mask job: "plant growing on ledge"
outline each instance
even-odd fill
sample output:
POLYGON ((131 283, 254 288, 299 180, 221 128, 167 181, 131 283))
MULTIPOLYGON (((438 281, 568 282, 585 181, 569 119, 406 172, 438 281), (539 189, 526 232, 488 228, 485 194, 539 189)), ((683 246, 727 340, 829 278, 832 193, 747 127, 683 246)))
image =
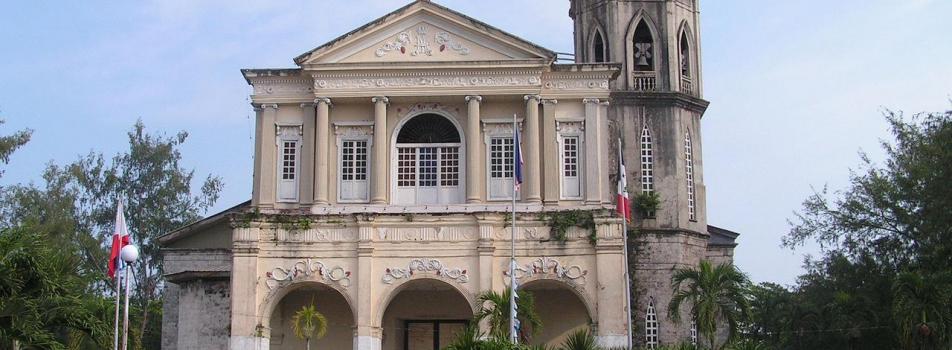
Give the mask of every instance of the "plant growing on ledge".
POLYGON ((567 240, 567 229, 573 226, 584 228, 590 230, 589 239, 594 245, 596 228, 593 214, 591 211, 578 210, 560 211, 550 212, 545 214, 545 219, 551 231, 550 238, 564 244, 567 240))
POLYGON ((636 195, 634 199, 634 207, 643 217, 652 218, 654 217, 656 212, 660 207, 661 201, 660 195, 656 192, 643 192, 636 195))

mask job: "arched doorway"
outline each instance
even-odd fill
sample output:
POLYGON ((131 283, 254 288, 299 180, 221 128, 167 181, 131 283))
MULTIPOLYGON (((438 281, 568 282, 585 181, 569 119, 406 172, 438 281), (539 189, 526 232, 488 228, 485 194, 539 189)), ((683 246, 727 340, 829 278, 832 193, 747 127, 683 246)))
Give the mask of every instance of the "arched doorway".
POLYGON ((583 301, 575 292, 561 282, 552 280, 536 280, 524 284, 520 289, 531 293, 534 299, 535 309, 541 320, 542 324, 541 330, 533 336, 530 341, 531 345, 541 345, 556 346, 561 345, 567 336, 580 329, 588 329, 592 323, 588 309, 583 301))
POLYGON ((473 315, 473 310, 466 298, 455 288, 446 282, 434 279, 418 279, 407 282, 398 289, 388 304, 382 318, 383 337, 382 342, 382 350, 436 350, 444 348, 454 340, 458 334, 467 326, 473 315))
POLYGON ((449 204, 462 203, 464 194, 464 177, 461 171, 464 167, 461 134, 458 127, 445 116, 434 113, 424 113, 412 117, 404 122, 396 135, 394 155, 396 164, 394 182, 396 186, 394 192, 394 204, 412 205, 417 204, 449 204))
POLYGON ((270 317, 270 350, 276 350, 305 349, 305 341, 295 336, 292 325, 292 319, 297 311, 313 302, 317 310, 327 318, 327 333, 322 339, 311 339, 311 349, 352 349, 355 323, 352 311, 346 299, 337 290, 319 283, 306 283, 287 293, 274 308, 270 317))

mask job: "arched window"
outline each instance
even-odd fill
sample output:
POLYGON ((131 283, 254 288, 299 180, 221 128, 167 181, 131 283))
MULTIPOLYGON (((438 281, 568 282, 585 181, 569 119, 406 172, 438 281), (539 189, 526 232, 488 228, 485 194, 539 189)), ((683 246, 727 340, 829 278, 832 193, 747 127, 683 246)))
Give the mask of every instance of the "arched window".
POLYGON ((460 203, 463 197, 460 172, 461 160, 461 137, 456 126, 445 117, 437 114, 422 114, 409 120, 401 127, 396 140, 396 177, 395 204, 445 204, 460 203))
POLYGON ((680 41, 680 68, 682 76, 689 78, 691 77, 691 67, 690 52, 689 43, 686 32, 682 31, 680 41))
POLYGON ((697 346, 698 337, 697 322, 696 318, 692 318, 691 329, 690 327, 691 344, 695 346, 697 346))
POLYGON ((609 55, 608 48, 602 35, 600 30, 596 30, 593 40, 593 56, 594 62, 598 63, 607 62, 609 55))
POLYGON ((654 45, 652 33, 644 19, 642 19, 637 26, 634 34, 633 43, 634 69, 637 71, 655 71, 654 58, 654 45))
POLYGON ((653 146, 651 134, 647 124, 645 124, 641 134, 641 173, 642 193, 647 194, 653 192, 653 146))
POLYGON ((696 220, 696 209, 695 186, 693 171, 693 147, 690 132, 685 132, 685 149, 686 173, 687 189, 688 201, 689 217, 692 221, 696 220))
POLYGON ((645 343, 648 349, 655 349, 659 343, 659 324, 655 307, 653 302, 653 298, 649 298, 648 306, 647 306, 645 318, 645 343))

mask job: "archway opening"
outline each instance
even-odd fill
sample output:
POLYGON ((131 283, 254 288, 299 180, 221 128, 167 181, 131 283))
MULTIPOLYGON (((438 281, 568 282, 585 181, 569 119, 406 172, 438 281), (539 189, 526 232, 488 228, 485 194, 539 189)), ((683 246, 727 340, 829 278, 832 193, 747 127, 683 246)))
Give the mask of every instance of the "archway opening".
POLYGON ((355 323, 352 311, 346 299, 336 290, 325 285, 315 283, 300 287, 286 294, 276 306, 270 317, 270 350, 280 350, 301 349, 305 348, 305 340, 296 337, 292 323, 295 314, 305 306, 313 303, 317 311, 324 315, 327 320, 327 328, 325 336, 319 339, 310 339, 311 349, 351 349, 353 345, 353 338, 355 323))
POLYGON ((589 316, 588 309, 578 295, 567 286, 560 282, 551 280, 535 280, 524 285, 519 289, 532 293, 535 304, 535 310, 541 319, 542 327, 531 339, 531 345, 539 345, 560 346, 568 336, 580 329, 588 329, 592 322, 589 316))
POLYGON ((635 31, 633 39, 634 45, 634 53, 635 71, 654 71, 654 40, 650 29, 643 18, 638 24, 635 31))
POLYGON ((461 135, 456 125, 444 116, 433 113, 425 113, 413 117, 404 123, 397 134, 395 147, 396 165, 395 181, 396 185, 394 204, 412 205, 417 204, 461 204, 464 196, 462 170, 463 156, 461 135))
POLYGON ((383 334, 382 349, 387 350, 439 350, 449 345, 468 324, 473 316, 473 311, 467 300, 457 289, 445 282, 432 279, 421 279, 407 282, 391 300, 387 306, 382 319, 383 334))

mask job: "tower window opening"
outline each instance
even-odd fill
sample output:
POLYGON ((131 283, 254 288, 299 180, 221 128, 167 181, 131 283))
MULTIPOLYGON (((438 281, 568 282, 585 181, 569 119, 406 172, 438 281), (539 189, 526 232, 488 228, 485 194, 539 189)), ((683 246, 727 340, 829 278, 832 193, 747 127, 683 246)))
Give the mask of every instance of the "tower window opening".
POLYGON ((686 173, 688 204, 689 216, 690 220, 694 221, 697 219, 696 212, 696 205, 695 184, 693 172, 693 148, 690 133, 685 133, 685 149, 686 173))
POLYGON ((653 36, 647 24, 644 20, 641 20, 637 26, 634 35, 633 41, 634 69, 637 71, 654 71, 654 56, 653 52, 654 48, 653 36))
POLYGON ((691 78, 691 72, 690 51, 689 44, 686 33, 682 31, 680 42, 680 65, 681 73, 683 78, 691 78))
POLYGON ((600 31, 596 30, 593 40, 593 56, 594 62, 598 63, 607 62, 608 54, 608 48, 600 31))

